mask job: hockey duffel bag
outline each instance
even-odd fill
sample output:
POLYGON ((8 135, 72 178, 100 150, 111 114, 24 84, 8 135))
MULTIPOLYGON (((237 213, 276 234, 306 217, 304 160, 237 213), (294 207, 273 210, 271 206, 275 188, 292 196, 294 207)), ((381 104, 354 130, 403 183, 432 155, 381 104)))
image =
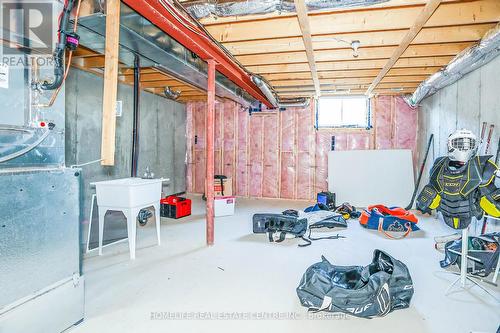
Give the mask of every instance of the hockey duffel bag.
POLYGON ((383 316, 392 311, 409 307, 413 292, 413 284, 410 274, 406 265, 380 250, 375 250, 372 262, 369 266, 334 266, 323 257, 321 262, 312 265, 305 272, 296 291, 302 305, 313 311, 341 312, 363 318, 371 318, 383 316))
POLYGON ((420 230, 417 226, 418 220, 414 214, 400 207, 387 207, 383 205, 372 205, 363 211, 359 220, 360 224, 364 227, 370 229, 378 230, 389 238, 396 239, 404 238, 412 231, 416 231, 420 230), (396 237, 386 232, 404 232, 400 237, 396 237))
POLYGON ((291 215, 277 214, 254 214, 253 219, 253 233, 267 233, 270 242, 282 242, 285 238, 290 237, 294 238, 297 237, 302 237, 305 233, 307 229, 307 218, 300 218, 291 215))

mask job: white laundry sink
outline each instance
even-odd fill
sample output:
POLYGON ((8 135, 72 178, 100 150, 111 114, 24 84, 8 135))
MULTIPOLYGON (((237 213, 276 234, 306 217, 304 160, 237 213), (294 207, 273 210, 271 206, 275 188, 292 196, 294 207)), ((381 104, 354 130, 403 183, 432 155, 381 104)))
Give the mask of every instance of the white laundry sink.
POLYGON ((162 182, 168 180, 163 178, 155 179, 129 178, 122 178, 113 180, 90 183, 96 186, 97 202, 100 207, 132 208, 137 207, 144 207, 144 204, 155 202, 159 202, 161 198, 162 182))

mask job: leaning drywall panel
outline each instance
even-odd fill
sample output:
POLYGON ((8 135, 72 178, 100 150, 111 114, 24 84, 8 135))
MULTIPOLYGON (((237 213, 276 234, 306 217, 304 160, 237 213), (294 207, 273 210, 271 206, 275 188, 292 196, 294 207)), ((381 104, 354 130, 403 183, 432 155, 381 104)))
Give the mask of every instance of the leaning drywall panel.
POLYGON ((414 185, 412 157, 411 150, 357 150, 329 152, 328 163, 328 190, 336 193, 338 202, 348 202, 359 207, 364 207, 375 204, 383 204, 389 206, 405 206, 411 197, 414 185))

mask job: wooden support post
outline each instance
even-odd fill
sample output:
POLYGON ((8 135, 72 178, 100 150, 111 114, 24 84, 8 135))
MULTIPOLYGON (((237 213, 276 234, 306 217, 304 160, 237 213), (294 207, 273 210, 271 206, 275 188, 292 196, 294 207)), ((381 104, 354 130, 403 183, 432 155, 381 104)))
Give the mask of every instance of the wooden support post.
POLYGON ((105 50, 104 84, 103 99, 102 130, 101 153, 101 165, 110 166, 114 166, 115 144, 116 118, 116 105, 118 77, 119 43, 120 13, 120 0, 108 0, 106 3, 106 27, 105 50))
POLYGON ((207 61, 208 63, 208 77, 207 100, 206 129, 206 196, 207 200, 206 205, 206 239, 209 246, 214 244, 214 137, 215 129, 214 131, 215 111, 215 68, 216 64, 214 60, 211 59, 207 61))
POLYGON ((385 65, 369 87, 367 91, 366 90, 366 95, 370 95, 377 86, 382 80, 389 71, 396 63, 401 56, 409 46, 410 44, 421 30, 425 24, 436 10, 440 4, 441 4, 442 0, 429 0, 418 16, 412 27, 410 29, 385 65))

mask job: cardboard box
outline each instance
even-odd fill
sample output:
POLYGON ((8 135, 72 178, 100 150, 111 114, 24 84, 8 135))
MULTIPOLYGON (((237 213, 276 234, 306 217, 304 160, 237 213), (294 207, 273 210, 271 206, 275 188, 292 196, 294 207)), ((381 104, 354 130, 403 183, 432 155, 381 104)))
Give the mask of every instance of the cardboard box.
POLYGON ((221 188, 220 180, 214 180, 214 187, 215 195, 216 197, 227 196, 231 196, 233 195, 232 188, 232 179, 228 178, 223 180, 224 193, 222 193, 221 188))
POLYGON ((214 202, 214 214, 216 217, 221 216, 225 216, 234 215, 235 205, 236 198, 233 196, 225 196, 223 197, 215 197, 214 202))

